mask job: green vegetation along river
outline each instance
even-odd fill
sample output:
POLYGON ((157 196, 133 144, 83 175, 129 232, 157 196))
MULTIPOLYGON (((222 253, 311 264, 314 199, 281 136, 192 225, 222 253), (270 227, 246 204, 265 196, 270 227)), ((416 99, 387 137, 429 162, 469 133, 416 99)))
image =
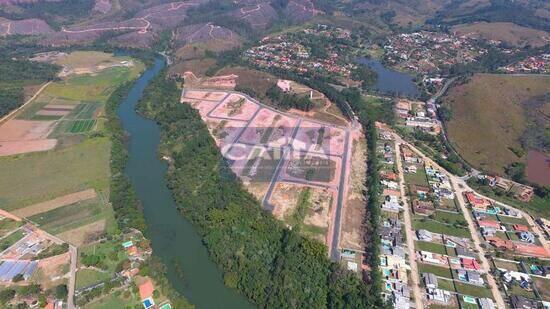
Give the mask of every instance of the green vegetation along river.
POLYGON ((137 114, 135 110, 137 104, 142 96, 144 89, 153 77, 158 74, 165 64, 161 59, 156 59, 154 65, 150 68, 136 81, 128 95, 119 107, 118 114, 124 128, 132 137, 129 144, 129 158, 126 168, 126 173, 131 180, 141 202, 148 227, 147 237, 151 240, 152 246, 155 253, 167 267, 167 276, 175 289, 181 293, 193 304, 198 308, 248 308, 252 307, 249 302, 235 291, 227 287, 223 283, 221 273, 216 266, 209 258, 208 253, 195 229, 178 211, 170 191, 166 185, 165 176, 167 169, 167 164, 160 161, 157 155, 157 150, 160 140, 160 131, 156 123, 137 114))

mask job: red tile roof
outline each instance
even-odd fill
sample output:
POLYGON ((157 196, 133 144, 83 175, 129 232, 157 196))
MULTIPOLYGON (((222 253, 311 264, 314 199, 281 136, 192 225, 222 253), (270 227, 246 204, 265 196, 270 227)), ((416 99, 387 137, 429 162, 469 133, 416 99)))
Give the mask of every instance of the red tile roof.
POLYGON ((496 229, 500 229, 500 223, 499 223, 496 221, 488 219, 484 220, 479 220, 478 223, 480 227, 491 227, 496 229))
POLYGON ((518 224, 514 224, 513 227, 514 231, 525 232, 529 231, 529 228, 527 226, 518 224))
POLYGON ((139 292, 141 299, 144 299, 152 296, 153 295, 154 287, 151 281, 152 280, 148 280, 140 285, 139 286, 139 292))

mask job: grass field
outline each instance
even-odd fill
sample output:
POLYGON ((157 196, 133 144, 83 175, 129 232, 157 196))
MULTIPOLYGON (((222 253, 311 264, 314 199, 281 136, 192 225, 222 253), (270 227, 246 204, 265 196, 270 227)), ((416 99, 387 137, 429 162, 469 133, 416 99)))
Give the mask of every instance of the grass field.
POLYGON ((464 283, 456 282, 455 280, 454 284, 455 282, 456 291, 459 293, 476 297, 483 298, 493 298, 492 295, 491 290, 485 287, 479 286, 464 283))
POLYGON ((438 266, 419 263, 418 266, 418 270, 420 274, 425 273, 432 273, 437 276, 452 279, 452 275, 451 270, 449 267, 445 266, 442 267, 438 266))
POLYGON ((110 273, 105 273, 92 269, 82 269, 77 272, 76 277, 76 289, 82 288, 108 279, 112 277, 110 273))
POLYGON ((429 184, 428 183, 427 176, 425 172, 424 167, 421 165, 416 165, 417 167, 417 173, 405 173, 404 176, 405 182, 408 184, 424 186, 428 186, 429 184))
POLYGON ((5 218, 6 219, 0 220, 0 237, 3 237, 10 232, 16 228, 24 224, 23 223, 22 221, 17 221, 5 218))
POLYGON ((128 289, 124 291, 118 291, 109 294, 99 299, 93 301, 83 306, 83 308, 90 309, 102 309, 121 308, 125 308, 129 306, 133 308, 137 305, 138 306, 142 306, 139 301, 139 296, 134 294, 128 289))
POLYGON ((415 247, 417 250, 426 251, 434 253, 447 255, 448 253, 447 252, 453 253, 448 255, 454 255, 454 250, 452 248, 448 248, 448 251, 446 246, 436 243, 420 241, 415 241, 415 247))
POLYGON ((21 230, 17 230, 8 236, 0 240, 0 251, 2 251, 6 249, 21 239, 25 236, 24 232, 21 230))
POLYGON ((108 138, 93 138, 64 149, 0 158, 0 204, 8 211, 55 198, 60 196, 90 188, 94 188, 97 192, 106 190, 108 186, 109 176, 110 144, 108 138))
POLYGON ((466 84, 453 87, 445 98, 443 104, 450 107, 452 111, 451 120, 446 123, 448 135, 452 144, 464 159, 474 166, 490 172, 504 174, 504 168, 513 162, 526 162, 526 156, 519 139, 527 128, 528 120, 525 110, 526 106, 525 102, 532 98, 543 95, 548 92, 548 86, 550 82, 550 76, 518 76, 487 74, 476 74, 466 84))
POLYGON ((415 230, 421 229, 425 229, 431 232, 443 234, 453 236, 467 238, 471 237, 469 230, 466 228, 457 227, 450 225, 437 221, 425 218, 414 218, 413 222, 413 226, 415 230))

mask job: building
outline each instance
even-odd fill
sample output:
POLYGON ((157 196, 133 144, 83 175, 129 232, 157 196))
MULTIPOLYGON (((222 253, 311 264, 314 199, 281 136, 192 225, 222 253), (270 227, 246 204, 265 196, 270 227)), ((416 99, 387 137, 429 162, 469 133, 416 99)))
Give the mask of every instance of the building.
POLYGON ((436 301, 438 302, 445 303, 445 304, 449 302, 451 298, 451 295, 449 291, 447 291, 439 289, 427 289, 427 298, 430 300, 436 301))
POLYGON ((417 229, 416 233, 419 240, 426 241, 432 241, 432 233, 426 230, 422 229, 418 230, 417 229))
POLYGON ((538 308, 537 303, 536 301, 531 299, 520 296, 515 295, 511 295, 513 296, 510 296, 510 303, 512 308, 517 309, 534 309, 538 308))
POLYGON ((495 305, 492 299, 488 298, 479 298, 477 299, 480 309, 495 309, 495 305))
POLYGON ((414 165, 409 165, 411 166, 406 166, 405 168, 405 172, 408 173, 412 173, 416 174, 417 172, 417 167, 414 165))
POLYGON ((477 221, 478 225, 482 228, 491 228, 496 230, 500 230, 501 226, 499 222, 489 219, 485 219, 477 221))
POLYGON ((478 197, 472 192, 467 192, 466 191, 465 196, 469 204, 474 208, 480 211, 486 211, 487 207, 491 206, 491 202, 489 200, 482 198, 478 197))
POLYGON ((438 287, 438 280, 436 276, 434 274, 430 273, 423 273, 422 275, 424 280, 425 286, 428 288, 433 289, 437 289, 438 287))
POLYGON ((527 226, 519 224, 515 224, 512 226, 514 231, 517 232, 528 232, 529 230, 529 228, 527 226))
POLYGON ((530 232, 519 232, 518 235, 519 239, 524 242, 534 243, 535 242, 535 238, 533 234, 530 232))
POLYGON ((455 249, 456 255, 460 258, 475 258, 475 253, 470 251, 464 247, 460 246, 456 246, 455 249))
POLYGON ((414 198, 413 203, 413 210, 415 214, 421 215, 428 216, 434 213, 435 212, 435 208, 433 202, 429 201, 422 201, 414 198))

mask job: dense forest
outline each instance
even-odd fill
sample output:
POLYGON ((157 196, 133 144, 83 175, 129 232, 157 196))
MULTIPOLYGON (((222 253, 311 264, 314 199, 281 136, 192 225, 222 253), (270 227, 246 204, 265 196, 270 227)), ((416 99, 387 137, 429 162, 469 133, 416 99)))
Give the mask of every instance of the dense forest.
POLYGON ((187 104, 179 104, 179 90, 174 81, 165 80, 161 73, 146 89, 139 111, 155 119, 161 127, 162 137, 161 152, 174 160, 168 171, 169 185, 183 215, 193 222, 202 236, 212 258, 223 271, 225 284, 237 289, 260 307, 343 308, 381 308, 383 304, 379 293, 373 293, 372 286, 364 283, 352 273, 329 261, 325 245, 306 238, 295 231, 289 230, 268 213, 262 210, 260 204, 243 186, 225 162, 197 111, 187 104))
POLYGON ((21 105, 24 100, 24 85, 40 84, 45 81, 55 79, 56 75, 59 70, 59 66, 43 63, 33 62, 25 60, 20 60, 2 59, 0 62, 0 118, 21 105))
POLYGON ((309 98, 307 94, 300 95, 296 94, 290 94, 284 92, 275 84, 267 90, 266 94, 276 106, 284 110, 294 108, 305 111, 309 111, 313 108, 314 104, 309 98))

